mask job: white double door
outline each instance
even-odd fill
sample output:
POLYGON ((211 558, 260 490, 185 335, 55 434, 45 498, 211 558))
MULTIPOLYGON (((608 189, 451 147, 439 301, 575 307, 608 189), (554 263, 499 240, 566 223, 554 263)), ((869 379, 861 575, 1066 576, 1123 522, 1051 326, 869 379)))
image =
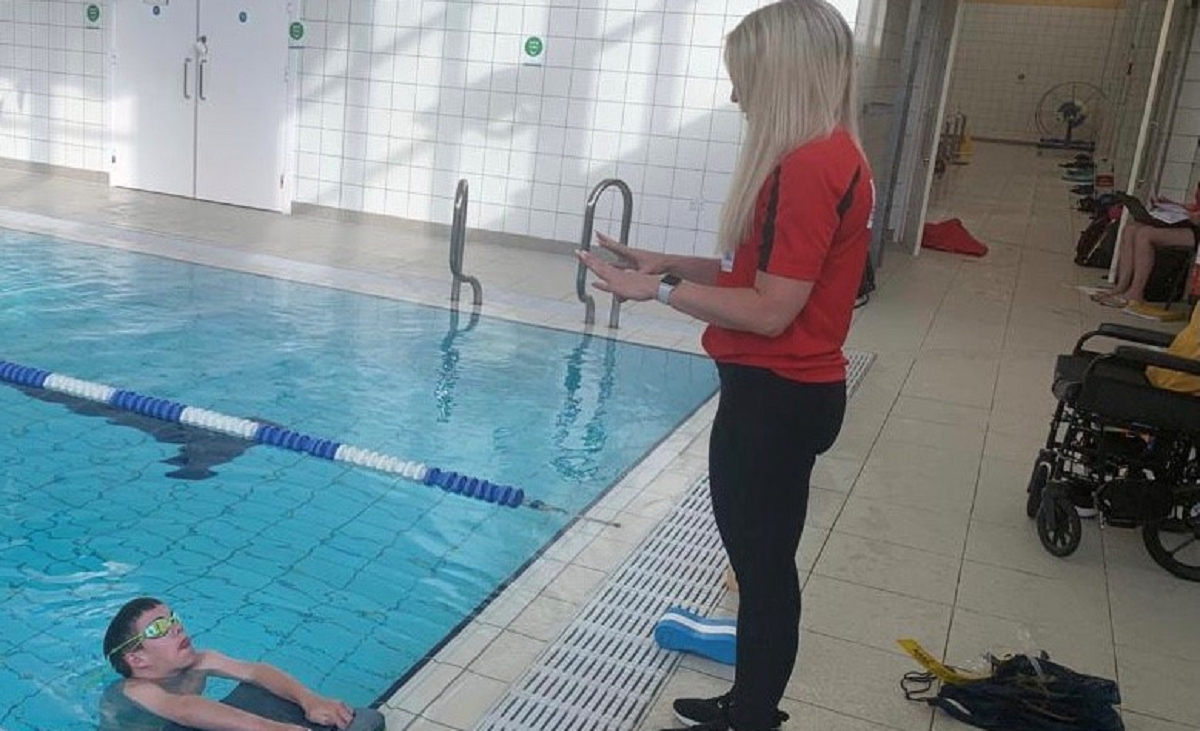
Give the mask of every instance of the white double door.
POLYGON ((288 74, 288 3, 253 0, 165 0, 159 5, 140 0, 116 0, 113 41, 113 90, 111 101, 112 158, 109 182, 114 185, 285 212, 290 210, 286 147, 290 112, 288 74))

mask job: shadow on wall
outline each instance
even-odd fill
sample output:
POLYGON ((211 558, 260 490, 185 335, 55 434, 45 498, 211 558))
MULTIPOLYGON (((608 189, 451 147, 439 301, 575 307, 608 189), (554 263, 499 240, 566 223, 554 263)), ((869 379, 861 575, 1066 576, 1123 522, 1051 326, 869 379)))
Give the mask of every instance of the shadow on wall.
MULTIPOLYGON (((553 7, 529 26, 548 29, 545 66, 519 64, 521 35, 495 33, 502 9, 486 3, 445 3, 421 20, 422 28, 395 28, 372 3, 342 4, 336 17, 320 22, 322 46, 305 51, 303 65, 299 201, 444 224, 451 220, 455 186, 461 177, 471 184, 470 227, 577 244, 589 191, 604 178, 617 177, 628 183, 635 194, 631 240, 641 247, 685 254, 710 254, 715 248, 715 231, 735 163, 743 124, 740 110, 729 100, 730 86, 721 61, 723 37, 740 16, 700 16, 698 1, 680 5, 663 0, 649 10, 620 11, 627 21, 603 29, 604 11, 553 7), (511 63, 495 64, 497 41, 513 43, 511 63), (700 32, 696 17, 708 18, 705 34, 700 32), (326 125, 329 109, 343 114, 326 125)), ((865 11, 870 16, 858 35, 861 92, 872 102, 863 106, 863 138, 882 190, 886 139, 895 120, 894 96, 908 6, 894 0, 876 0, 865 11)), ((618 232, 620 212, 617 195, 605 196, 597 210, 596 229, 618 232)))
MULTIPOLYGON (((706 253, 714 247, 717 222, 736 157, 741 130, 741 113, 727 100, 730 88, 720 61, 720 48, 689 47, 689 23, 666 23, 665 4, 653 11, 628 13, 633 20, 590 38, 548 37, 548 53, 570 58, 570 66, 495 65, 472 58, 493 58, 496 34, 445 31, 445 43, 431 43, 415 28, 397 32, 384 46, 372 44, 370 54, 349 50, 363 42, 352 35, 374 31, 369 18, 329 20, 320 69, 308 67, 316 55, 306 52, 302 74, 302 106, 345 102, 344 130, 302 128, 301 160, 320 134, 317 170, 310 155, 299 171, 301 178, 318 179, 317 188, 297 196, 302 202, 449 223, 456 180, 466 178, 472 186, 471 227, 575 243, 579 239, 587 195, 593 186, 609 176, 624 179, 635 192, 633 240, 641 246, 682 253, 706 253), (611 53, 628 51, 631 58, 616 65, 625 69, 639 48, 656 48, 655 57, 635 61, 650 72, 609 71, 611 53), (712 78, 657 74, 652 69, 688 70, 701 55, 712 69, 712 78), (471 73, 485 66, 493 70, 481 77, 471 73), (340 162, 339 170, 327 169, 333 158, 340 162), (414 83, 384 81, 411 77, 414 83), (416 55, 436 50, 441 57, 416 55)), ((446 4, 439 16, 422 20, 428 27, 487 25, 495 6, 446 4), (451 8, 467 17, 450 18, 451 8)), ((597 210, 597 229, 617 232, 620 212, 616 197, 606 196, 597 210)))

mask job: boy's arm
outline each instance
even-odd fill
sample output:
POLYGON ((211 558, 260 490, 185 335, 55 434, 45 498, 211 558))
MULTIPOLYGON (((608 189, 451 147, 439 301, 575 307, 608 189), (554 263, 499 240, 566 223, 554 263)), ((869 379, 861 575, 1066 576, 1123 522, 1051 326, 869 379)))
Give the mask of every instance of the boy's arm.
POLYGON ((275 695, 295 703, 301 707, 309 721, 344 729, 353 720, 353 710, 343 702, 321 696, 313 692, 289 674, 269 664, 246 662, 210 651, 204 653, 197 667, 222 676, 258 685, 275 695))
POLYGON ((124 692, 129 699, 157 716, 185 726, 212 731, 307 731, 304 727, 279 723, 198 695, 182 695, 169 692, 152 682, 125 683, 124 692))

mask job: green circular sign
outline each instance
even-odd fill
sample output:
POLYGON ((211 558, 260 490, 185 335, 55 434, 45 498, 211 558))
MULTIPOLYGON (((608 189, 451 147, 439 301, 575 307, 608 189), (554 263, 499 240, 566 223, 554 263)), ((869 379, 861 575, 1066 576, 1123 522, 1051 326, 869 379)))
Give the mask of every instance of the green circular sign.
POLYGON ((100 9, 98 5, 93 4, 86 6, 86 17, 88 21, 93 23, 97 22, 100 16, 100 9))
POLYGON ((292 22, 289 27, 289 35, 292 40, 299 41, 305 36, 305 30, 303 24, 300 22, 292 22))
POLYGON ((532 36, 527 38, 524 44, 525 53, 529 56, 535 58, 542 54, 544 47, 544 42, 538 37, 532 36))

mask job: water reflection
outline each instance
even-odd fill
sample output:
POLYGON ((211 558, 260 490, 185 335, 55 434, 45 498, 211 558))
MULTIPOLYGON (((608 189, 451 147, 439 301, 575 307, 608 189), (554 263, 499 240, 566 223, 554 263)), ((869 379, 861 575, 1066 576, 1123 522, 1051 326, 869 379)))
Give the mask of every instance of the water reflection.
POLYGON ((590 351, 596 338, 587 332, 566 357, 566 370, 563 384, 565 400, 556 417, 553 435, 557 454, 552 462, 561 476, 574 480, 585 480, 595 475, 598 465, 593 456, 603 449, 608 438, 608 430, 605 420, 607 404, 612 395, 615 383, 617 341, 606 338, 600 339, 604 344, 600 359, 590 351))
POLYGON ((460 352, 455 342, 460 334, 470 332, 478 325, 480 314, 478 309, 472 309, 467 323, 460 327, 460 310, 456 307, 451 309, 448 330, 441 342, 441 364, 435 386, 435 401, 439 422, 445 423, 450 421, 454 405, 455 397, 454 393, 460 376, 459 368, 460 352))

